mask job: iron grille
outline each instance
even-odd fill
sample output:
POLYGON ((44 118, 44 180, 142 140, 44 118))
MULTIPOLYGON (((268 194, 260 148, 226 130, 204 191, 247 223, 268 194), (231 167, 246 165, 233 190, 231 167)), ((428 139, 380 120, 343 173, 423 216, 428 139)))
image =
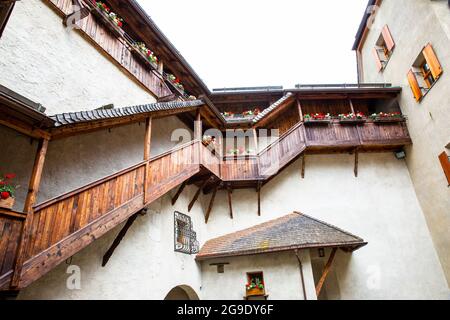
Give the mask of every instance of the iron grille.
POLYGON ((174 251, 187 254, 195 254, 199 252, 199 242, 197 241, 196 232, 193 230, 192 221, 190 217, 186 215, 176 211, 174 213, 174 251))

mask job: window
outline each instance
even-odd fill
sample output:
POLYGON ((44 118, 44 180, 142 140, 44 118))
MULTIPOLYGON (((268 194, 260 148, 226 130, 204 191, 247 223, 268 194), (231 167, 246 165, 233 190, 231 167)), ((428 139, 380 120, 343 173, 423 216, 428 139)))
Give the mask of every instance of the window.
POLYGON ((448 182, 449 187, 450 185, 450 156, 448 156, 446 152, 443 152, 439 157, 443 170, 448 182))
POLYGON ((194 254, 198 253, 199 249, 199 244, 196 238, 196 232, 193 231, 193 227, 192 222, 190 217, 186 215, 179 212, 174 212, 174 251, 187 254, 194 254))
POLYGON ((440 77, 443 72, 441 65, 431 44, 428 44, 422 51, 417 58, 414 63, 408 74, 408 80, 415 99, 419 102, 429 91, 440 77))
POLYGON ((263 272, 253 272, 251 273, 247 273, 246 295, 247 297, 258 296, 264 296, 266 292, 265 287, 263 272))
POLYGON ((395 43, 393 39, 392 35, 387 25, 384 26, 380 35, 373 50, 375 61, 379 72, 386 68, 387 65, 395 47, 395 43))

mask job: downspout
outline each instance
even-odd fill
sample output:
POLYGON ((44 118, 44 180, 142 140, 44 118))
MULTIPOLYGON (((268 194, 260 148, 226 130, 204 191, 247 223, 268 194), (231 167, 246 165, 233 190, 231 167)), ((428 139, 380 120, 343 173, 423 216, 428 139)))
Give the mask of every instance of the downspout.
POLYGON ((307 300, 306 290, 305 285, 303 269, 302 263, 298 253, 298 251, 296 248, 295 253, 295 254, 297 258, 299 265, 300 274, 301 278, 301 283, 302 287, 303 295, 304 300, 307 300))

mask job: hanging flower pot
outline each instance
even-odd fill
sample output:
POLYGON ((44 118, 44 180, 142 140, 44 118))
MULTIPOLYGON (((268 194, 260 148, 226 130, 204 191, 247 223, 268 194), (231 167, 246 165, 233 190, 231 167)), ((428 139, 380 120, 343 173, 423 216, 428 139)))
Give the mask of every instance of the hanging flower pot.
POLYGON ((5 209, 11 210, 13 207, 15 203, 15 199, 11 197, 10 197, 5 200, 4 199, 0 199, 0 208, 5 209))
POLYGON ((1 173, 0 178, 0 208, 7 209, 12 209, 14 205, 15 201, 14 195, 17 188, 17 186, 13 184, 13 180, 16 176, 15 174, 11 173, 2 175, 1 173))

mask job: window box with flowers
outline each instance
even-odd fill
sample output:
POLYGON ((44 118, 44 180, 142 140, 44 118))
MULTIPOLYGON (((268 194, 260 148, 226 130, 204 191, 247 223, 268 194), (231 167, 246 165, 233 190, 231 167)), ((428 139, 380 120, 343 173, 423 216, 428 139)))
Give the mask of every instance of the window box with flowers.
POLYGON ((151 67, 152 69, 157 70, 158 68, 158 59, 154 53, 154 52, 147 48, 146 44, 142 42, 135 42, 132 46, 133 51, 132 52, 137 56, 145 63, 151 67))
POLYGON ((186 94, 185 93, 185 90, 183 84, 182 86, 181 82, 175 75, 171 74, 166 74, 166 78, 173 88, 174 88, 182 95, 186 94))
POLYGON ((248 110, 241 113, 227 112, 223 112, 222 114, 227 120, 234 121, 238 121, 251 120, 257 116, 261 111, 259 108, 256 108, 252 110, 248 110))
POLYGON ((304 115, 304 124, 307 125, 327 125, 331 123, 332 119, 331 115, 328 112, 327 114, 323 113, 317 113, 313 114, 308 114, 304 115))
POLYGON ((359 112, 355 113, 343 114, 339 114, 338 118, 341 125, 342 124, 347 124, 351 125, 356 124, 362 124, 366 122, 366 117, 363 113, 359 112))
POLYGON ((123 37, 125 33, 122 29, 124 20, 118 15, 114 12, 112 12, 108 5, 100 1, 94 1, 94 6, 92 11, 91 11, 94 15, 102 20, 111 32, 112 32, 118 36, 123 37))
POLYGON ((8 174, 0 175, 0 208, 11 210, 13 208, 15 201, 15 192, 17 188, 17 187, 13 182, 13 181, 16 176, 15 174, 10 173, 8 174))
POLYGON ((247 274, 248 281, 246 285, 246 295, 247 297, 258 296, 263 296, 266 294, 265 290, 265 286, 262 272, 260 273, 251 273, 247 274))
POLYGON ((251 149, 245 149, 244 147, 241 147, 237 148, 228 148, 226 151, 226 156, 230 157, 237 156, 248 156, 255 155, 255 152, 251 149))
POLYGON ((371 115, 369 118, 375 123, 396 123, 405 121, 406 118, 399 112, 390 113, 386 113, 380 112, 381 113, 376 113, 371 115))

